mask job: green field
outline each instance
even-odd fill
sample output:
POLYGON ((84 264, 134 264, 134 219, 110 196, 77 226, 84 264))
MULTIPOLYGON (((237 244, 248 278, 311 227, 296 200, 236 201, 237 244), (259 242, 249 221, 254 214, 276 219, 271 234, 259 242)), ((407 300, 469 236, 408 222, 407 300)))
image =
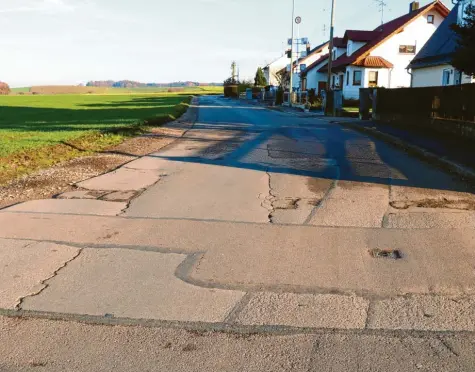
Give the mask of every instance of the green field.
POLYGON ((97 151, 121 142, 128 136, 144 129, 143 120, 153 118, 159 123, 180 115, 186 110, 186 102, 190 100, 188 94, 162 94, 94 95, 50 95, 0 96, 0 183, 42 167, 89 152, 97 151), (74 149, 80 147, 81 152, 74 149))
POLYGON ((25 93, 29 92, 30 88, 31 87, 21 87, 17 88, 11 88, 11 92, 14 93, 25 93))
MULTIPOLYGON (((177 93, 198 94, 223 94, 223 87, 205 86, 201 87, 189 87, 179 88, 157 87, 124 88, 94 88, 97 89, 101 89, 105 92, 101 94, 141 94, 168 93, 168 89, 182 89, 184 90, 177 93)), ((11 88, 11 94, 28 93, 30 92, 31 87, 22 87, 18 88, 11 88)), ((69 94, 76 94, 79 92, 70 91, 69 94)), ((78 87, 71 86, 72 90, 78 87)), ((88 88, 81 88, 86 90, 88 88)), ((172 95, 175 92, 171 92, 172 95)), ((48 86, 45 87, 47 90, 48 86)))

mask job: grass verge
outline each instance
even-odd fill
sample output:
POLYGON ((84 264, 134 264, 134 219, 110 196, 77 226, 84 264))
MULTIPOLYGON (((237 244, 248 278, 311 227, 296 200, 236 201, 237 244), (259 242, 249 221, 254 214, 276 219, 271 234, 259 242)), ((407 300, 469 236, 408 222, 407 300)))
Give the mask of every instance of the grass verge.
POLYGON ((66 96, 62 99, 49 96, 39 97, 7 97, 16 99, 10 102, 0 101, 0 179, 0 185, 27 174, 80 156, 90 155, 118 145, 127 139, 147 132, 150 127, 163 125, 177 119, 186 112, 192 100, 191 96, 176 95, 158 96, 149 97, 129 96, 113 96, 96 96, 93 103, 89 98, 85 103, 83 96, 66 96))

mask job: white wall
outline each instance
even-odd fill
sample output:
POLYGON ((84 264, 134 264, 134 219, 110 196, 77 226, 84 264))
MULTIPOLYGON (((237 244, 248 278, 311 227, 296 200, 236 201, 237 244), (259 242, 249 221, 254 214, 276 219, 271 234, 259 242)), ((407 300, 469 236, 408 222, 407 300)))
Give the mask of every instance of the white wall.
POLYGON ((403 32, 395 35, 373 50, 370 54, 372 56, 379 56, 384 58, 393 64, 394 68, 391 77, 391 84, 390 88, 405 87, 409 87, 411 83, 411 77, 407 72, 406 68, 414 58, 415 54, 399 54, 399 45, 416 45, 416 55, 429 39, 444 19, 437 11, 432 11, 425 15, 419 17, 407 26, 403 32), (427 23, 427 15, 434 15, 434 24, 427 23))
MULTIPOLYGON (((445 65, 435 66, 412 70, 413 78, 412 87, 417 87, 440 86, 443 84, 443 71, 446 69, 452 69, 452 66, 447 64, 445 65)), ((451 84, 453 84, 455 74, 451 74, 451 84)))
POLYGON ((285 55, 279 58, 270 64, 269 64, 267 69, 264 70, 264 74, 267 80, 269 85, 279 86, 279 83, 275 76, 277 72, 285 68, 290 63, 290 59, 285 55))
POLYGON ((327 80, 327 74, 318 72, 318 70, 326 63, 324 62, 323 62, 310 70, 307 74, 307 78, 306 89, 308 90, 313 89, 317 89, 318 87, 318 83, 321 82, 326 82, 327 80))
MULTIPOLYGON (((315 53, 301 59, 298 63, 298 65, 302 64, 306 64, 308 66, 315 62, 316 61, 329 52, 329 47, 324 47, 321 52, 315 53)), ((293 76, 293 87, 298 88, 300 87, 301 82, 300 75, 299 73, 295 73, 293 76)), ((307 85, 308 87, 308 82, 307 85)))
MULTIPOLYGON (((443 86, 443 75, 445 70, 450 70, 451 72, 449 85, 454 85, 455 83, 456 70, 452 66, 448 64, 434 66, 417 69, 412 70, 413 78, 412 87, 420 87, 439 86, 443 86)), ((462 76, 462 84, 468 84, 473 82, 472 78, 464 74, 462 76)))
POLYGON ((358 42, 350 40, 349 39, 347 46, 347 55, 350 56, 355 52, 366 44, 365 42, 358 42))

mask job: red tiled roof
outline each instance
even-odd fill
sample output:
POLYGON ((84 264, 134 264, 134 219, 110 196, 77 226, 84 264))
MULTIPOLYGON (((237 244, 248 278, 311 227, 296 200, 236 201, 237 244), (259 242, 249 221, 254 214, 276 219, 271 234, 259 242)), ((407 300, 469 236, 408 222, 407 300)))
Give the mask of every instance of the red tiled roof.
POLYGON ((414 20, 419 16, 428 12, 435 8, 441 14, 445 17, 450 13, 449 9, 442 3, 438 0, 435 0, 429 4, 415 11, 404 15, 378 27, 372 31, 374 34, 374 38, 361 48, 359 49, 350 56, 342 56, 333 62, 333 68, 335 71, 339 71, 350 65, 357 63, 362 59, 368 56, 370 52, 391 36, 399 32, 408 24, 414 20))
POLYGON ((368 56, 354 63, 353 65, 358 66, 373 68, 393 68, 394 66, 393 64, 382 57, 376 56, 368 56))
POLYGON ((327 59, 328 59, 329 55, 328 53, 322 56, 317 60, 308 66, 307 67, 301 74, 302 76, 306 76, 309 70, 318 65, 327 59))

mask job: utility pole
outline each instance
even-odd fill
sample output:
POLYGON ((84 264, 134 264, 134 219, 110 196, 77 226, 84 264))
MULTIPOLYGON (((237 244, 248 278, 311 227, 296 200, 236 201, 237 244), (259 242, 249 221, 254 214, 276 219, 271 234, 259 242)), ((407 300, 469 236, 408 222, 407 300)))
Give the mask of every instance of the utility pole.
POLYGON ((331 88, 331 79, 332 67, 333 59, 334 37, 334 30, 335 10, 335 6, 336 0, 332 0, 331 16, 330 35, 329 57, 328 64, 328 72, 327 89, 328 92, 331 88))
POLYGON ((291 50, 290 55, 291 53, 290 64, 290 78, 289 99, 289 105, 292 106, 292 101, 293 81, 293 55, 294 35, 294 25, 295 19, 294 21, 295 15, 295 0, 291 0, 293 1, 292 6, 292 25, 291 46, 291 50))

